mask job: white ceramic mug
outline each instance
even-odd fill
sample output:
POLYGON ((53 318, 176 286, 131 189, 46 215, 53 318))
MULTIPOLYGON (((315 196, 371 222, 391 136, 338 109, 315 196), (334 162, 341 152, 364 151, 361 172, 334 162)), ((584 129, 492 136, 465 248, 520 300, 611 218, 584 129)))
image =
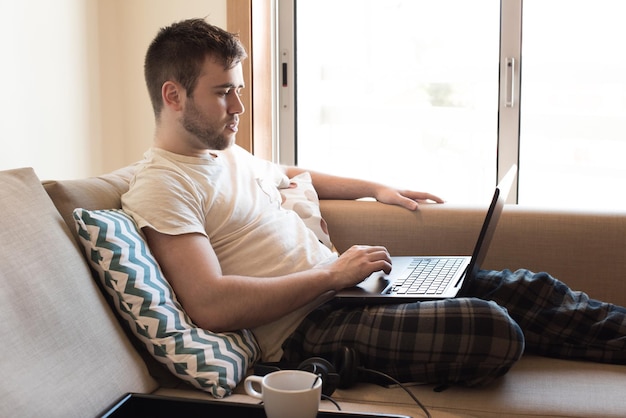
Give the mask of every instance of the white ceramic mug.
POLYGON ((315 418, 318 412, 321 395, 322 381, 317 375, 306 371, 296 370, 283 370, 270 373, 262 377, 254 375, 246 378, 244 385, 247 394, 263 401, 266 414, 268 418, 315 418), (260 391, 254 388, 255 383, 260 387, 260 391))

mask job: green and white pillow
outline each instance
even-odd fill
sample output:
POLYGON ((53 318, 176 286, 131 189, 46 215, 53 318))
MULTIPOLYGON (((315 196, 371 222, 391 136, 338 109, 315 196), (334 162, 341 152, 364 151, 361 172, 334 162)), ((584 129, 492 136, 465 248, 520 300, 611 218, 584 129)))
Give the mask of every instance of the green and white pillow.
POLYGON ((173 374, 218 398, 231 394, 232 390, 245 376, 248 369, 260 356, 260 349, 250 330, 221 333, 214 333, 197 327, 184 312, 132 218, 120 210, 99 210, 91 211, 79 208, 74 211, 73 215, 77 225, 78 234, 88 260, 97 273, 104 287, 112 295, 117 312, 126 320, 134 333, 156 359, 166 365, 173 374))

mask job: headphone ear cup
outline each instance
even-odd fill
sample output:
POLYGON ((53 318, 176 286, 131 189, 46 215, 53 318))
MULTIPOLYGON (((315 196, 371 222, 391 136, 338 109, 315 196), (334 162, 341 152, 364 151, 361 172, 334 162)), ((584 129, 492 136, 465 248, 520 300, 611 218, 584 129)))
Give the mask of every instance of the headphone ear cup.
POLYGON ((359 362, 358 352, 352 348, 343 345, 336 353, 333 363, 339 375, 339 379, 338 388, 349 388, 355 385, 358 380, 358 369, 360 365, 359 362))
POLYGON ((339 385, 340 377, 335 368, 330 362, 320 357, 313 357, 303 361, 298 367, 298 370, 307 371, 320 376, 322 380, 322 394, 330 397, 339 385))

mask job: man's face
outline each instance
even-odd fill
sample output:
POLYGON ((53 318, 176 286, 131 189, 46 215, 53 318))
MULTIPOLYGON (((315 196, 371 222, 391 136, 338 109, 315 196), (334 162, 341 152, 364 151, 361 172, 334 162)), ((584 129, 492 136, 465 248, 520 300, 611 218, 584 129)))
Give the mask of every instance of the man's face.
POLYGON ((226 71, 222 65, 211 59, 207 59, 204 64, 203 69, 193 92, 191 96, 187 95, 181 119, 182 126, 190 135, 195 147, 212 150, 223 150, 234 144, 240 116, 245 110, 239 96, 244 85, 241 63, 226 71))

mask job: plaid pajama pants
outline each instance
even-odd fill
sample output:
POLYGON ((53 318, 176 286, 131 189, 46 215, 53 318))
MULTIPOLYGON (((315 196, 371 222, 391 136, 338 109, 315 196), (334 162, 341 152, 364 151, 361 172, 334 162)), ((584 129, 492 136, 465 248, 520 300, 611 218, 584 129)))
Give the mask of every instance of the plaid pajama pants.
POLYGON ((626 308, 590 299, 586 294, 572 290, 546 273, 533 273, 527 270, 505 271, 481 271, 461 297, 454 299, 401 304, 352 307, 341 306, 332 301, 311 312, 283 345, 285 361, 298 362, 314 355, 331 359, 342 346, 352 347, 358 354, 360 363, 363 367, 384 372, 401 381, 410 382, 476 385, 485 384, 506 373, 525 351, 556 357, 626 364, 626 308))

